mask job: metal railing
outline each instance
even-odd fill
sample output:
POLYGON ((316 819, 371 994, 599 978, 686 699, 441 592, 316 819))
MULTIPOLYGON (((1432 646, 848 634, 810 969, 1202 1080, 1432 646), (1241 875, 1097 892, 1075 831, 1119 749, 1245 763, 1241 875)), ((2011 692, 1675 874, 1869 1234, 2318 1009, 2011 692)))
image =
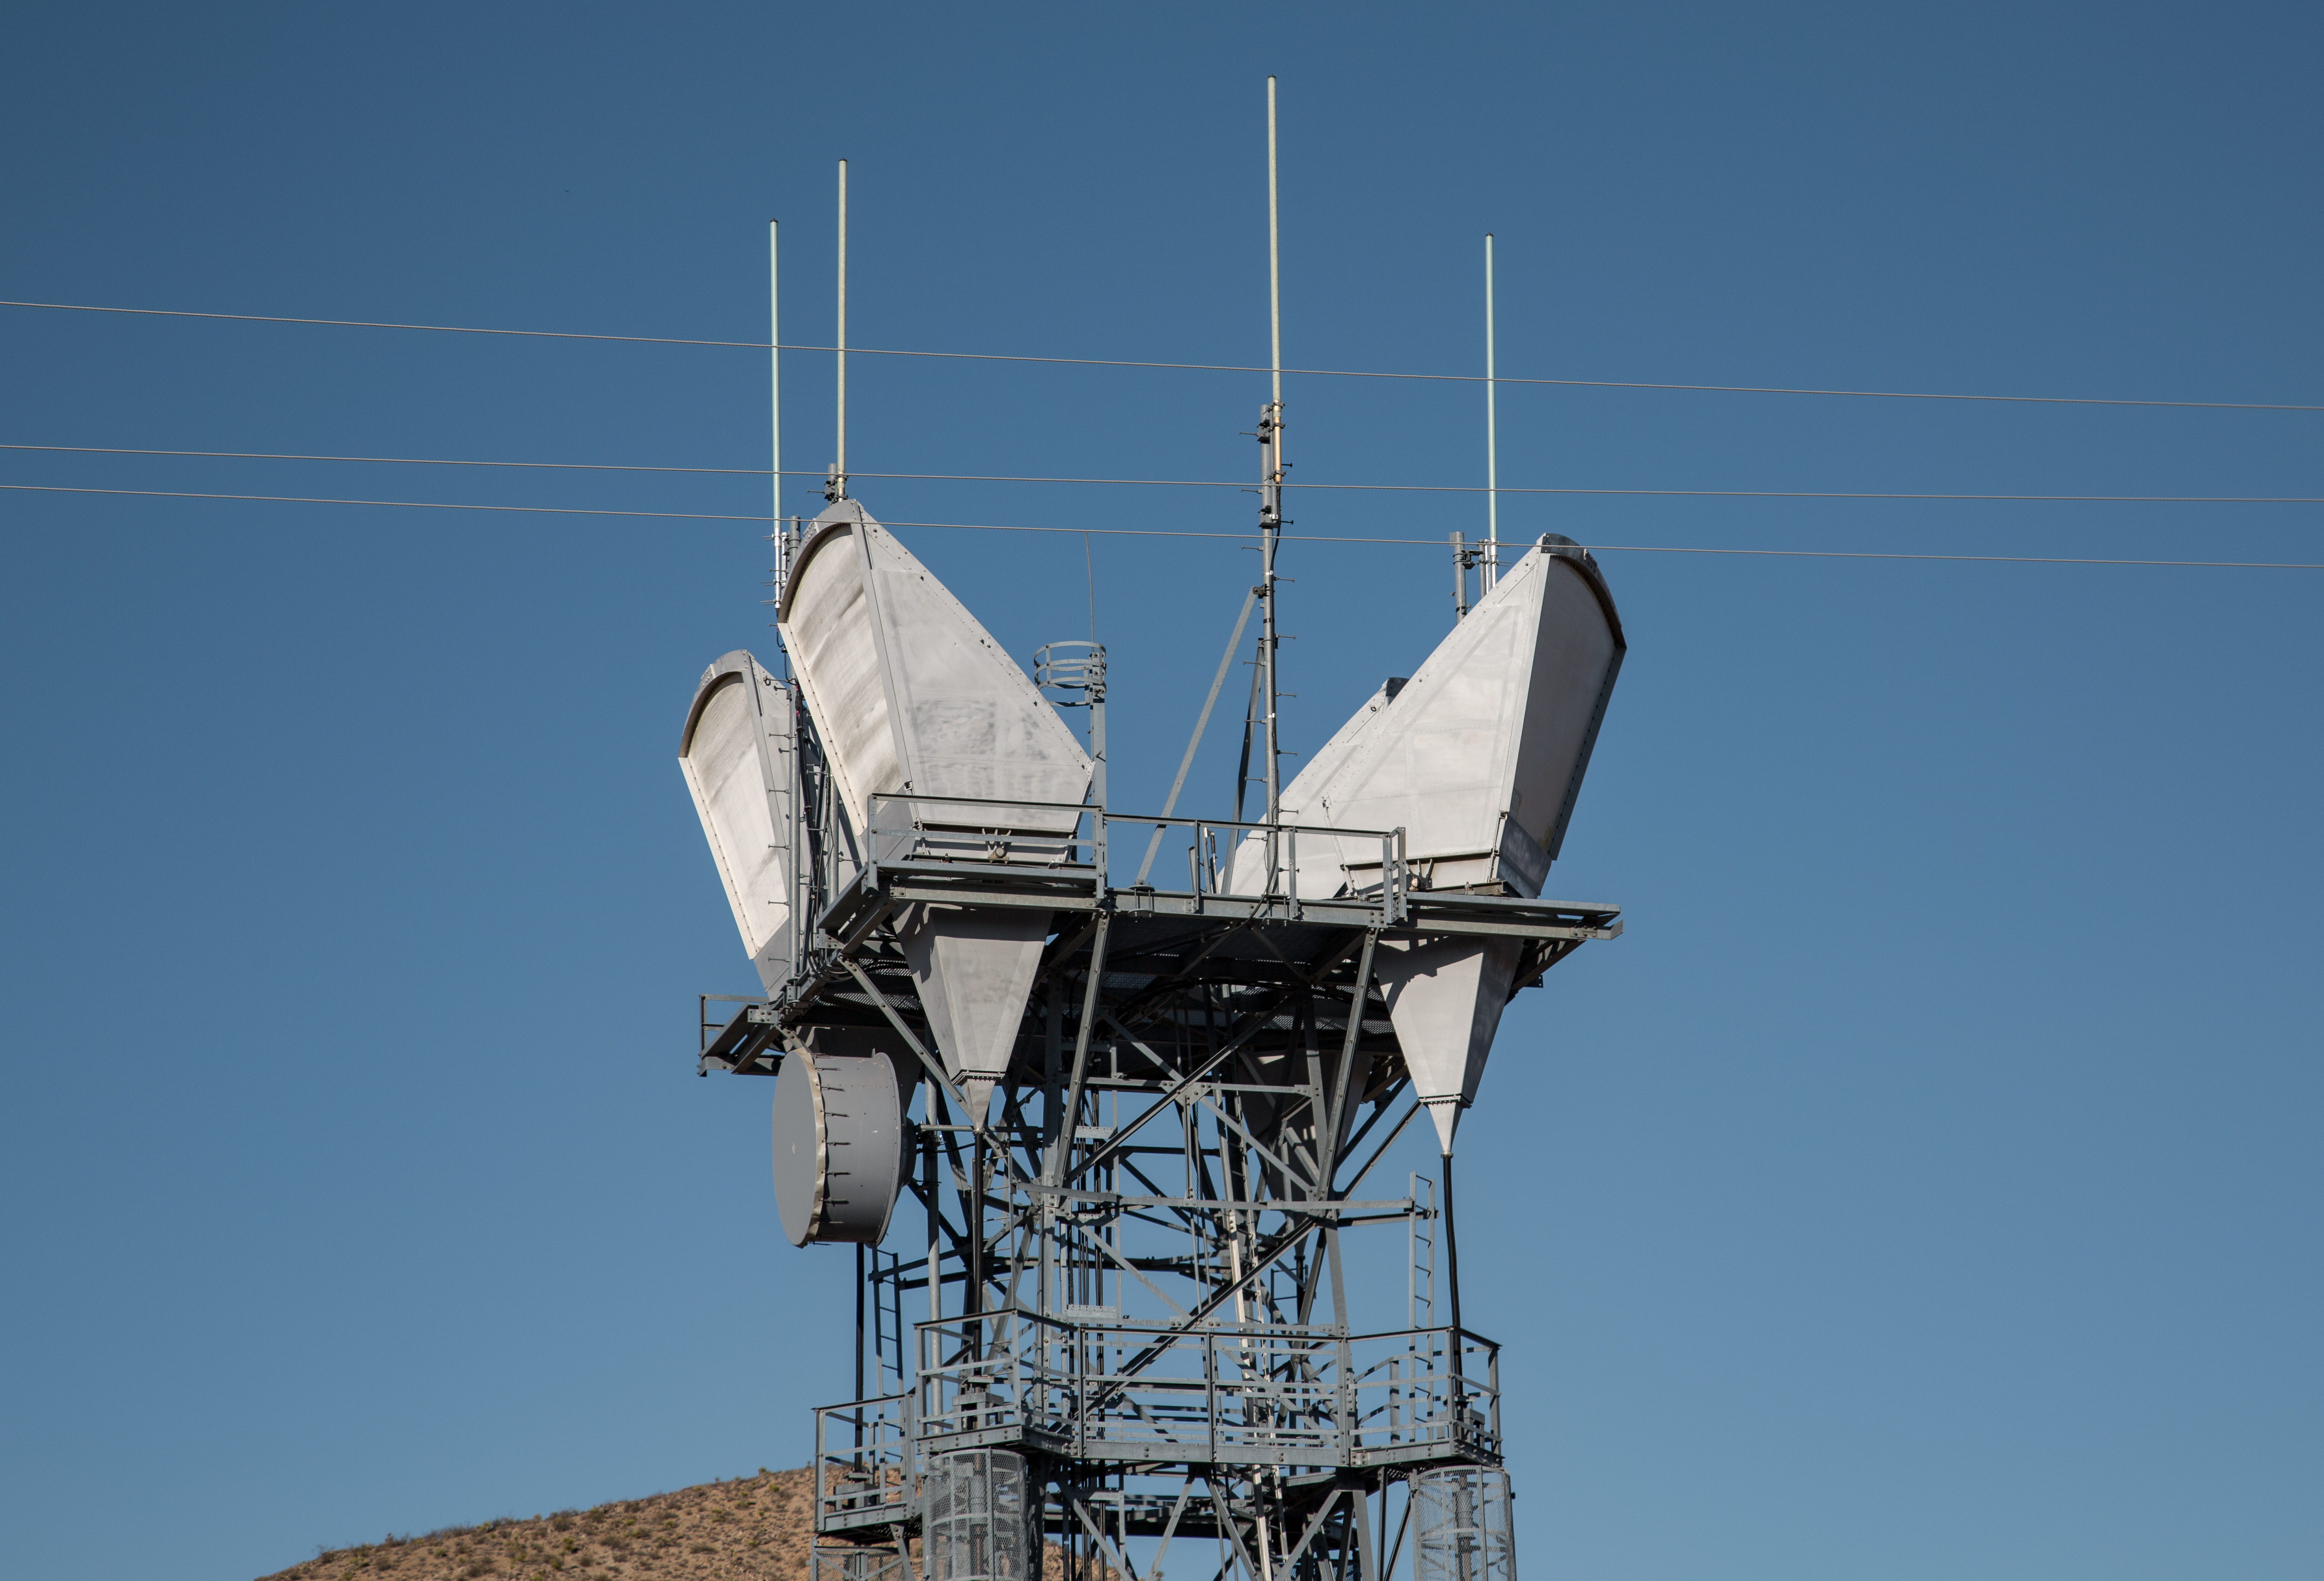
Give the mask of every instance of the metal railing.
POLYGON ((1338 854, 1339 841, 1379 841, 1380 878, 1377 885, 1353 886, 1353 877, 1342 874, 1360 895, 1377 889, 1388 924, 1406 921, 1409 875, 1404 828, 1385 831, 1203 818, 1105 813, 1100 821, 1103 825, 1150 830, 1156 841, 1170 828, 1189 829, 1192 837, 1186 851, 1188 891, 1199 898, 1210 896, 1296 899, 1299 840, 1305 832, 1313 850, 1323 841, 1333 870, 1375 866, 1370 862, 1346 863, 1338 854), (1231 887, 1234 860, 1245 838, 1258 835, 1265 864, 1259 889, 1231 887), (1222 833, 1232 836, 1223 854, 1220 849, 1222 833))
POLYGON ((1498 1454, 1500 1441, 1498 1345, 1471 1334, 1421 1328, 1348 1337, 1323 1326, 1252 1325, 1185 1329, 1157 1322, 1079 1323, 1014 1309, 916 1325, 920 1354, 911 1433, 926 1452, 1007 1442, 1086 1459, 1318 1466, 1498 1454))
POLYGON ((1188 831, 1187 891, 1199 900, 1213 896, 1297 901, 1300 840, 1304 832, 1313 851, 1321 844, 1327 865, 1360 896, 1378 899, 1386 925, 1407 921, 1411 871, 1405 829, 1372 830, 1188 817, 1110 813, 1091 804, 894 792, 868 796, 867 866, 920 860, 1044 868, 1092 867, 1095 889, 1102 895, 1110 883, 1106 861, 1111 833, 1117 827, 1150 831, 1154 841, 1173 827, 1188 831), (1239 847, 1250 837, 1257 837, 1265 860, 1259 888, 1230 887, 1239 847), (1379 861, 1342 859, 1342 841, 1379 841, 1379 861), (1378 880, 1361 881, 1377 866, 1378 880))
POLYGON ((1364 1337, 1351 1383, 1355 1402, 1350 1429, 1357 1458, 1371 1462, 1419 1457, 1448 1449, 1499 1455, 1501 1442, 1497 1344, 1462 1330, 1456 1354, 1451 1328, 1419 1328, 1364 1337))
POLYGON ((816 1530, 853 1527, 903 1519, 914 1503, 912 1393, 908 1393, 817 1408, 816 1411, 815 1506, 816 1530))
POLYGON ((1101 810, 1086 802, 1064 803, 1021 797, 974 797, 909 792, 872 793, 866 800, 868 865, 913 860, 963 861, 1054 868, 1088 861, 1096 868, 1102 885, 1104 868, 1104 832, 1101 810), (1081 834, 1084 819, 1093 821, 1090 836, 1081 834), (932 809, 954 811, 954 816, 928 815, 932 809))
POLYGON ((1071 1437, 1074 1400, 1071 1386, 1074 1325, 1015 1308, 992 1312, 918 1323, 914 1430, 918 1442, 945 1439, 960 1444, 1026 1439, 1053 1441, 1071 1437))

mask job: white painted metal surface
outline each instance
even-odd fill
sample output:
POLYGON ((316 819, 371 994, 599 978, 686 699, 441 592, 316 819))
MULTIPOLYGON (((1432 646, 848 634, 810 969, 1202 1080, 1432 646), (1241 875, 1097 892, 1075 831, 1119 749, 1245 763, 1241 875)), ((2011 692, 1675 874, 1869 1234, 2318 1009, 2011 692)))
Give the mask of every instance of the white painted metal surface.
POLYGON ((969 1106, 972 1124, 983 1121, 993 1087, 1006 1072, 1053 917, 1047 911, 917 905, 898 921, 898 929, 932 1031, 947 1069, 969 1106))
MULTIPOLYGON (((1504 884, 1521 895, 1537 895, 1571 812, 1623 647, 1618 619, 1593 566, 1537 546, 1521 557, 1392 697, 1385 686, 1351 716, 1284 792, 1283 822, 1299 827, 1297 893, 1317 898, 1378 883, 1378 841, 1333 837, 1323 830, 1405 828, 1417 887, 1442 888, 1504 884)), ((1252 834, 1239 848, 1230 887, 1236 893, 1260 893, 1266 879, 1265 841, 1252 834)))
MULTIPOLYGON (((1073 733, 1025 674, 943 584, 852 500, 826 509, 802 546, 780 604, 780 628, 853 827, 884 861, 916 854, 981 861, 1052 863, 1066 852, 1091 780, 1091 764, 1073 733)), ((918 908, 899 924, 947 1071, 979 1110, 1007 1064, 1051 918, 1047 912, 976 914, 943 906, 918 908)))
POLYGON ((880 1053, 861 1057, 794 1051, 785 1056, 776 1084, 772 1113, 772 1172, 779 1221, 790 1243, 880 1243, 903 1181, 908 1159, 901 1098, 890 1060, 880 1053))
POLYGON ((987 830, 1029 841, 1032 849, 1002 852, 1003 859, 1052 860, 1073 827, 1090 783, 1091 764, 1071 731, 1019 666, 938 580, 853 501, 842 501, 819 516, 798 552, 778 621, 857 832, 868 830, 870 797, 915 792, 908 813, 938 839, 987 830), (995 804, 948 804, 938 798, 975 798, 995 804))
MULTIPOLYGON (((1596 567, 1563 539, 1547 538, 1519 558, 1392 697, 1385 686, 1334 735, 1284 794, 1283 822, 1299 830, 1295 840, 1277 840, 1272 884, 1266 837, 1253 833, 1238 848, 1230 886, 1235 893, 1261 893, 1272 887, 1314 899, 1378 885, 1381 855, 1377 837, 1334 837, 1329 830, 1404 830, 1416 889, 1472 888, 1537 896, 1564 832, 1624 648, 1618 614, 1596 567)), ((1377 968, 1418 1094, 1429 1106, 1448 1154, 1460 1109, 1472 1099, 1517 962, 1514 946, 1489 942, 1408 945, 1383 940, 1377 968)))
POLYGON ((1512 941, 1443 938, 1416 943, 1383 939, 1375 960, 1375 973, 1385 997, 1417 1098, 1425 1105, 1438 1134, 1441 1153, 1450 1155, 1461 1113, 1473 1101, 1504 1008, 1512 992, 1519 946, 1512 941))
POLYGON ((792 888, 790 830, 794 704, 787 685, 763 669, 748 652, 737 649, 721 657, 703 674, 682 734, 678 759, 747 953, 770 993, 788 977, 791 966, 790 913, 792 888))

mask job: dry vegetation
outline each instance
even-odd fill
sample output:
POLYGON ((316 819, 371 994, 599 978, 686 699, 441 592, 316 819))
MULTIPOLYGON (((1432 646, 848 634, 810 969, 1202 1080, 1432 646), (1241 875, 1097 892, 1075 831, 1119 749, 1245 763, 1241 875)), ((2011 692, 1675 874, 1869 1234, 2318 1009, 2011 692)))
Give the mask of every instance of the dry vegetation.
POLYGON ((805 1468, 714 1483, 639 1499, 523 1520, 510 1519, 321 1553, 264 1581, 802 1581, 807 1575, 812 1473, 805 1468))

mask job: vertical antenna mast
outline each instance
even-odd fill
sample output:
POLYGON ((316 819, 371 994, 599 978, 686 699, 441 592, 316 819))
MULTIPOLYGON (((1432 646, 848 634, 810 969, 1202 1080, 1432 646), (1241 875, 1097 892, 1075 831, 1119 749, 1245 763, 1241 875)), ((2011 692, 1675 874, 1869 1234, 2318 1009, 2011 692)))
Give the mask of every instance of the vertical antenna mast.
POLYGON ((1268 78, 1268 143, 1270 337, 1272 381, 1270 400, 1278 409, 1282 402, 1280 336, 1277 137, 1277 78, 1271 75, 1268 78))
POLYGON ((1265 823, 1278 823, 1280 790, 1278 763, 1275 559, 1280 527, 1280 490, 1285 471, 1281 442, 1282 416, 1277 137, 1277 78, 1268 78, 1268 172, 1271 398, 1260 418, 1259 437, 1262 450, 1261 510, 1262 598, 1261 663, 1266 695, 1264 727, 1266 805, 1265 823))
POLYGON ((835 501, 847 498, 846 443, 846 344, 847 223, 847 161, 838 161, 837 190, 837 264, 835 367, 836 415, 835 456, 825 487, 826 499, 835 501))
POLYGON ((1485 280, 1487 440, 1488 444, 1488 543, 1480 574, 1480 593, 1489 592, 1497 579, 1499 565, 1498 500, 1494 297, 1493 234, 1487 233, 1484 243, 1485 280))
POLYGON ((771 530, 770 538, 775 550, 772 578, 775 602, 779 605, 788 575, 788 546, 784 530, 781 508, 782 470, 780 431, 779 261, 779 222, 770 219, 770 327, 771 530))

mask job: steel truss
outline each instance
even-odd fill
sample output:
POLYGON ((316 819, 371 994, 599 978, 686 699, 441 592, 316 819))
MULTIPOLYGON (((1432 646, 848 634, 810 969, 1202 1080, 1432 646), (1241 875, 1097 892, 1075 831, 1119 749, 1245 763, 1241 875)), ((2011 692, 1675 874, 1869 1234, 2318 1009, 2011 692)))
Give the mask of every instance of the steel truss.
POLYGON ((1438 1317, 1435 1250, 1450 1231, 1425 1176, 1384 1191, 1374 1170, 1418 1110, 1373 966, 1381 949, 1456 934, 1518 941, 1524 988, 1585 942, 1619 933, 1617 908, 1428 888, 1388 831, 1372 889, 1330 898, 1219 891, 1232 843, 1251 835, 1286 847, 1270 869, 1296 872, 1294 828, 1079 810, 1074 837, 1036 865, 960 798, 874 796, 868 840, 849 838, 801 708, 795 865, 800 927, 790 982, 704 1034, 699 1069, 771 1074, 787 1052, 874 1043, 918 1061, 918 1154, 885 1245, 860 1254, 855 1395, 816 1412, 816 1574, 822 1581, 954 1581, 968 1572, 929 1545, 924 1512, 930 1474, 964 1450, 1022 1457, 1027 1519, 1057 1581, 1159 1581, 1165 1566, 1211 1581, 1381 1581, 1397 1572, 1405 1527, 1388 1519, 1395 1484, 1448 1467, 1498 1466, 1502 1443, 1498 1344, 1438 1317), (918 905, 1042 909, 1055 919, 1010 1067, 983 1124, 973 1124, 938 1056, 896 930, 899 916, 918 905), (1346 1276, 1345 1235, 1399 1224, 1406 1240, 1401 1322, 1357 1323, 1351 1303, 1379 1307, 1381 1282, 1346 1276), (1111 887, 1104 850, 1116 834, 1148 844, 1175 830, 1185 845, 1186 887, 1111 887))

